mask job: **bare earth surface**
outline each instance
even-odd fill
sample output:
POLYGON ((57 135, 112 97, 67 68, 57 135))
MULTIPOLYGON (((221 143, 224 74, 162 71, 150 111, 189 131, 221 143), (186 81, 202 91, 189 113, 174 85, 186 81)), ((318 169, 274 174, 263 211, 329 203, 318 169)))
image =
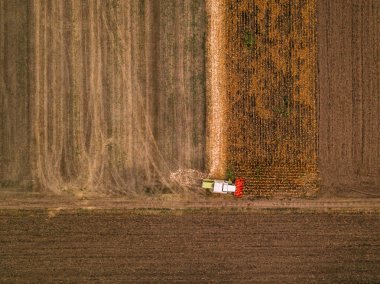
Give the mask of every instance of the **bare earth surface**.
POLYGON ((322 186, 332 192, 334 188, 339 192, 346 192, 352 189, 378 194, 380 186, 380 134, 378 130, 380 125, 380 83, 380 47, 379 43, 380 27, 379 23, 380 13, 380 1, 376 0, 347 0, 318 0, 317 4, 318 60, 319 71, 318 75, 319 99, 319 167, 322 186))
POLYGON ((333 202, 326 200, 234 200, 230 198, 211 197, 193 202, 166 198, 148 199, 141 203, 119 199, 84 199, 73 202, 72 197, 50 198, 30 195, 21 199, 13 194, 2 194, 0 205, 0 282, 95 282, 208 282, 212 281, 278 283, 380 283, 380 232, 379 203, 377 199, 355 200, 337 200, 333 202))

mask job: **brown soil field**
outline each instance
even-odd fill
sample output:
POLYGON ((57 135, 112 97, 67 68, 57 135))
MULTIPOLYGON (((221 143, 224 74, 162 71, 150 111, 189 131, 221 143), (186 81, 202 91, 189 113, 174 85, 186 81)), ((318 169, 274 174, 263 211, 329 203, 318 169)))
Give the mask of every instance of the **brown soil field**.
POLYGON ((15 183, 27 186, 26 182, 31 180, 31 169, 29 156, 30 150, 30 138, 28 135, 30 132, 30 124, 29 122, 30 110, 29 98, 30 94, 30 79, 29 67, 31 50, 30 49, 29 39, 30 31, 28 5, 25 5, 25 1, 0 1, 0 186, 4 187, 11 183, 15 183))
POLYGON ((50 282, 112 283, 129 282, 221 282, 283 283, 380 283, 380 237, 379 215, 368 213, 299 213, 286 210, 271 210, 255 212, 224 209, 192 210, 78 210, 57 211, 47 210, 0 210, 0 282, 6 283, 21 282, 43 283, 50 282))
POLYGON ((349 1, 338 0, 334 1, 317 0, 318 55, 319 131, 319 167, 323 192, 333 192, 337 194, 349 194, 357 190, 379 195, 380 185, 380 91, 380 23, 380 1, 375 0, 349 1))

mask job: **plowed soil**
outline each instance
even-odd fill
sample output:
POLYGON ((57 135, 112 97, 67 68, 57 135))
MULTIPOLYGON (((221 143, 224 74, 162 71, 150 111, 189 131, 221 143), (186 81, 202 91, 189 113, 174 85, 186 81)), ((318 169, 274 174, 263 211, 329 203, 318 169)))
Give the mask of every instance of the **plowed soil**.
POLYGON ((319 119, 319 165, 322 187, 326 191, 335 192, 341 195, 348 195, 358 190, 375 195, 379 195, 380 181, 380 99, 379 93, 380 71, 380 47, 379 43, 380 27, 379 23, 380 13, 380 1, 375 0, 351 1, 335 0, 337 1, 319 0, 317 4, 318 55, 319 119))
POLYGON ((83 210, 61 211, 29 210, 0 210, 0 283, 19 282, 112 282, 203 282, 218 281, 284 283, 380 283, 380 237, 379 215, 368 213, 299 213, 281 210, 266 210, 258 212, 210 209, 206 210, 83 210))

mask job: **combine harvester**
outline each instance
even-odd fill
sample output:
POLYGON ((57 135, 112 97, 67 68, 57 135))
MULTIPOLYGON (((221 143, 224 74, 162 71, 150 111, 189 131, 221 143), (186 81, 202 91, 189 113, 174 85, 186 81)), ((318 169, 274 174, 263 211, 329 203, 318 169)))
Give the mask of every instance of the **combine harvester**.
POLYGON ((220 180, 206 179, 205 178, 202 182, 202 188, 209 190, 214 193, 220 193, 224 194, 233 193, 235 197, 242 197, 243 195, 244 183, 244 179, 240 178, 237 178, 234 185, 231 181, 220 180))

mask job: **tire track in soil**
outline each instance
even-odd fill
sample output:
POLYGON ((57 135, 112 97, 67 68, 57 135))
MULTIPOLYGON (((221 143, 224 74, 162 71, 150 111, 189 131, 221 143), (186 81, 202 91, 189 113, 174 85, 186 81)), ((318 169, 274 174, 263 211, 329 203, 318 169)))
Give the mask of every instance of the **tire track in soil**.
POLYGON ((92 1, 34 1, 24 6, 18 1, 5 0, 0 3, 0 29, 1 73, 0 87, 2 103, 0 107, 0 125, 2 137, 0 141, 0 183, 8 188, 14 186, 44 188, 58 193, 67 190, 82 194, 87 191, 111 193, 132 193, 141 192, 146 188, 167 187, 170 174, 179 170, 204 171, 205 141, 205 58, 204 44, 206 28, 205 0, 174 1, 170 0, 92 1))

